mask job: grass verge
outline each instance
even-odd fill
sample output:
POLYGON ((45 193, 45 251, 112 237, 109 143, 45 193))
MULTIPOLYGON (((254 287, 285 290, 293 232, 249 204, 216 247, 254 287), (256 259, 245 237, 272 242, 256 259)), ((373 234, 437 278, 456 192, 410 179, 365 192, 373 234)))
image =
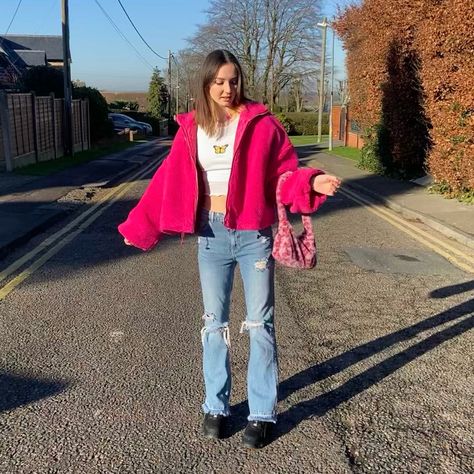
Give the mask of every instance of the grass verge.
POLYGON ((15 169, 14 173, 21 175, 40 176, 47 176, 71 167, 91 161, 102 157, 106 155, 122 151, 141 143, 145 143, 141 139, 133 142, 120 142, 104 144, 82 152, 75 153, 73 157, 67 156, 38 163, 15 169))
MULTIPOLYGON (((317 135, 302 135, 298 136, 291 136, 289 137, 291 141, 294 146, 313 145, 317 144, 317 135)), ((327 135, 322 135, 322 140, 323 142, 328 140, 329 136, 327 135)))
POLYGON ((324 152, 328 154, 332 154, 338 156, 350 159, 354 161, 359 161, 361 154, 361 150, 356 148, 340 146, 341 147, 334 147, 332 151, 325 149, 324 152))

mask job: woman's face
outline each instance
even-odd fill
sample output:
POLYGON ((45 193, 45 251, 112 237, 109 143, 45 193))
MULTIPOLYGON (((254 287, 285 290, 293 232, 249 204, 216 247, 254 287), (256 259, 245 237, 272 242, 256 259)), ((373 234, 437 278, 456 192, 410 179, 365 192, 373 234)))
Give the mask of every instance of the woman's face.
POLYGON ((220 67, 213 81, 210 86, 209 92, 212 99, 216 104, 224 108, 228 108, 233 106, 236 97, 238 84, 238 73, 233 63, 227 63, 220 67))

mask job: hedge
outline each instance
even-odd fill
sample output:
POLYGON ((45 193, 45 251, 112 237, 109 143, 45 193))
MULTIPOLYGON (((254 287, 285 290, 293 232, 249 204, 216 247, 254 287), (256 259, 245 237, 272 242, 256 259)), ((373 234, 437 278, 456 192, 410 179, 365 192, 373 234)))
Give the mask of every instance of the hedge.
MULTIPOLYGON (((280 113, 275 115, 280 121, 289 135, 318 135, 318 114, 310 112, 290 112, 286 113, 280 113)), ((323 113, 322 122, 322 134, 329 134, 329 124, 328 119, 329 115, 327 113, 323 113)))
POLYGON ((366 162, 378 168, 380 172, 409 177, 429 171, 437 183, 443 183, 453 192, 464 193, 474 190, 474 97, 474 10, 471 2, 460 0, 365 0, 359 5, 353 5, 344 10, 334 25, 344 44, 347 54, 351 115, 362 125, 365 132, 365 145, 366 162))

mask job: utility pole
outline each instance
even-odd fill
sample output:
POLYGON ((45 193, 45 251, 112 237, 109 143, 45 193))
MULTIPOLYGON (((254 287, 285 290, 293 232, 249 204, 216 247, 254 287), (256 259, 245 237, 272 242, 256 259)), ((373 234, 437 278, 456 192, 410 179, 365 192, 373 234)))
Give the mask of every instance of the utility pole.
POLYGON ((176 114, 180 113, 179 112, 179 69, 177 65, 176 68, 176 78, 177 82, 176 87, 176 114))
POLYGON ((272 63, 272 67, 270 71, 271 73, 271 85, 270 104, 270 110, 273 114, 274 104, 274 68, 272 63))
POLYGON ((332 151, 333 147, 333 128, 332 121, 333 117, 334 83, 334 64, 335 60, 334 57, 335 51, 334 53, 335 47, 335 32, 333 27, 331 27, 332 31, 332 45, 331 50, 332 48, 331 59, 331 74, 330 97, 330 101, 329 124, 329 151, 332 151))
POLYGON ((176 68, 176 100, 175 113, 178 114, 179 112, 179 65, 174 55, 172 55, 172 59, 174 60, 176 68))
POLYGON ((327 26, 328 26, 326 17, 325 16, 322 23, 318 23, 317 26, 321 27, 323 30, 322 49, 321 54, 320 77, 320 89, 319 102, 318 125, 318 134, 317 143, 321 143, 322 129, 322 118, 324 103, 324 97, 325 93, 324 88, 325 64, 326 56, 326 44, 327 26))
POLYGON ((68 0, 62 0, 62 29, 63 51, 63 65, 64 87, 64 118, 63 122, 64 126, 64 151, 65 155, 73 155, 72 122, 72 90, 70 64, 71 60, 70 58, 69 35, 69 15, 68 0))
POLYGON ((168 134, 170 134, 171 124, 171 93, 172 89, 171 76, 171 50, 169 50, 168 61, 168 83, 169 87, 168 108, 168 134))

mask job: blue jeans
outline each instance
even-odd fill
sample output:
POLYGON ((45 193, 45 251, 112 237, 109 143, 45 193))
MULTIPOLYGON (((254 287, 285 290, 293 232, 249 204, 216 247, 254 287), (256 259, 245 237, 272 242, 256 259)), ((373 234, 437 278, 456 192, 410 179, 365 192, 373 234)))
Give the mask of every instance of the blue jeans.
POLYGON ((241 333, 248 332, 250 339, 250 349, 247 378, 249 413, 248 420, 276 421, 276 412, 278 377, 278 370, 274 323, 274 261, 271 255, 273 240, 271 227, 261 230, 236 230, 228 229, 223 225, 224 214, 203 210, 198 241, 198 260, 204 307, 204 326, 202 330, 203 358, 203 367, 206 396, 203 408, 205 413, 229 415, 229 401, 231 389, 229 321, 229 311, 235 266, 239 266, 244 286, 247 316, 241 327, 241 333))

